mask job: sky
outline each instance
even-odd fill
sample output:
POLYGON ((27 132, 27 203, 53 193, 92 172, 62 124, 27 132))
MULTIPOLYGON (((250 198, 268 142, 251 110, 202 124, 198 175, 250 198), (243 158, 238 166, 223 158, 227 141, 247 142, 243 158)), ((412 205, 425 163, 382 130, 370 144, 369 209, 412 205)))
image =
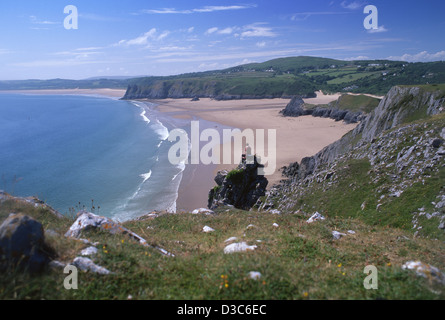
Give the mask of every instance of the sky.
POLYGON ((131 0, 121 1, 77 0, 0 0, 0 80, 39 79, 82 79, 99 76, 175 75, 185 73, 220 69, 252 62, 262 62, 276 58, 294 56, 314 56, 345 60, 370 59, 384 59, 420 62, 445 60, 445 0, 414 1, 376 0, 242 0, 238 1, 220 0, 209 1, 189 0, 131 0), (367 5, 373 5, 377 10, 373 28, 365 28, 364 21, 372 12, 363 12, 367 5), (73 10, 63 10, 70 5, 77 9, 77 28, 73 28, 75 19, 73 10))

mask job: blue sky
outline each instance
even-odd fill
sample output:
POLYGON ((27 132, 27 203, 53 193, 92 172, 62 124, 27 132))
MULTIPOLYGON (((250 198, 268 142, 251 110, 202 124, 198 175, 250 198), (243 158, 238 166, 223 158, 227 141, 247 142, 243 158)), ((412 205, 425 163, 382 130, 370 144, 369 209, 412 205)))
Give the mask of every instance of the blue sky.
POLYGON ((250 62, 260 62, 279 57, 306 55, 342 59, 387 59, 412 61, 432 61, 445 60, 445 17, 445 0, 416 1, 370 0, 283 0, 242 0, 238 1, 158 0, 95 1, 89 0, 0 0, 0 79, 43 79, 58 78, 81 79, 96 76, 127 75, 167 75, 219 69, 250 62), (363 27, 363 21, 367 15, 363 12, 365 5, 374 5, 378 10, 378 30, 368 30, 363 27), (78 29, 64 29, 64 19, 68 16, 64 12, 65 5, 75 5, 78 11, 78 29))

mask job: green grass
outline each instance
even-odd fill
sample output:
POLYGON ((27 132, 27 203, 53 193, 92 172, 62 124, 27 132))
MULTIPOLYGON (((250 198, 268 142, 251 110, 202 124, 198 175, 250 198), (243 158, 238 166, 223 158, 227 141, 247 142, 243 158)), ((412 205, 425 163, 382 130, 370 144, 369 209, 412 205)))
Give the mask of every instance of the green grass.
POLYGON ((352 73, 353 72, 345 74, 341 74, 334 79, 328 81, 327 83, 330 85, 343 84, 355 81, 369 76, 372 77, 380 76, 382 72, 364 72, 356 73, 358 72, 352 73))
POLYGON ((243 174, 244 170, 242 169, 234 169, 229 172, 228 173, 226 177, 227 180, 230 180, 236 183, 241 181, 242 180, 244 175, 243 174))
MULTIPOLYGON (((410 259, 420 259, 443 269, 444 263, 440 258, 441 244, 428 239, 413 239, 407 231, 381 226, 370 226, 356 218, 330 217, 324 221, 312 224, 305 223, 307 217, 294 214, 273 215, 264 213, 221 208, 215 216, 184 214, 168 214, 139 221, 130 221, 123 224, 154 244, 158 245, 175 254, 175 258, 162 256, 155 250, 144 247, 124 236, 115 236, 102 232, 92 231, 84 232, 82 236, 99 243, 96 262, 115 273, 104 276, 81 272, 79 276, 79 290, 67 290, 62 286, 65 275, 61 270, 49 271, 39 276, 32 277, 16 272, 0 275, 0 299, 126 299, 130 295, 135 299, 237 300, 254 299, 419 299, 444 299, 444 293, 436 294, 430 292, 434 285, 410 272, 401 270, 401 264, 410 259), (225 239, 233 236, 258 246, 256 250, 244 253, 224 254, 225 239), (363 286, 364 275, 363 268, 368 264, 376 265, 379 273, 379 290, 366 290, 363 286), (329 231, 334 230, 345 232, 350 229, 356 231, 356 235, 349 235, 337 241, 333 241, 329 231), (247 278, 249 271, 258 271, 263 275, 258 281, 247 278), (211 233, 203 233, 201 228, 207 224, 217 231, 211 233), (401 241, 402 235, 410 239, 401 241), (252 223, 254 227, 246 229, 252 223)), ((84 246, 73 240, 63 238, 58 240, 70 243, 70 250, 79 250, 84 246)), ((59 223, 49 218, 47 228, 53 228, 59 223)), ((28 211, 30 215, 37 214, 44 219, 40 212, 28 211)))
POLYGON ((342 94, 338 100, 337 107, 342 110, 359 111, 366 112, 364 113, 369 113, 375 109, 378 105, 380 103, 380 99, 379 99, 365 95, 354 95, 342 94))

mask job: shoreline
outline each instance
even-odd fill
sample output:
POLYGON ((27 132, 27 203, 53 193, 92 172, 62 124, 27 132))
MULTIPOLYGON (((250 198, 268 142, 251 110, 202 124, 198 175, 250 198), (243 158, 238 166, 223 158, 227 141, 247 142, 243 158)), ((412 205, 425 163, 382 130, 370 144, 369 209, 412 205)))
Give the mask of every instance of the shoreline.
MULTIPOLYGON (((274 184, 285 178, 281 176, 281 168, 295 161, 300 162, 303 157, 312 156, 325 147, 341 138, 346 133, 355 128, 356 124, 347 124, 330 119, 307 116, 295 118, 282 116, 279 112, 287 105, 290 99, 252 99, 217 101, 206 98, 193 102, 189 99, 137 100, 157 104, 156 109, 167 116, 184 120, 199 120, 208 121, 218 124, 222 127, 245 129, 265 129, 265 143, 267 147, 267 129, 274 129, 276 133, 276 165, 274 174, 266 176, 269 182, 267 187, 268 191, 274 184)), ((219 170, 233 170, 238 164, 215 164, 213 172, 208 169, 209 165, 198 164, 198 168, 203 174, 184 176, 180 186, 177 207, 180 208, 183 201, 187 199, 186 194, 197 193, 207 195, 211 188, 217 184, 213 180, 219 170), (209 174, 207 178, 202 177, 209 174)), ((338 98, 335 94, 321 97, 325 101, 338 98)), ((195 208, 202 206, 196 203, 195 208)))
MULTIPOLYGON (((218 171, 218 165, 214 164, 210 164, 206 165, 201 163, 197 164, 190 163, 185 165, 179 186, 176 202, 176 213, 186 212, 190 212, 195 209, 207 207, 208 199, 209 190, 214 187, 215 183, 213 179, 218 171)), ((136 102, 143 103, 149 111, 148 118, 153 117, 159 120, 163 125, 167 127, 169 131, 177 128, 184 129, 187 133, 190 140, 190 133, 191 135, 190 120, 199 120, 200 130, 211 129, 216 129, 222 136, 222 129, 230 128, 220 123, 206 120, 198 116, 193 116, 192 118, 179 116, 174 117, 159 110, 159 104, 148 100, 130 100, 136 102)), ((201 146, 206 143, 202 143, 201 146)))
MULTIPOLYGON (((300 162, 303 157, 313 155, 354 128, 357 124, 346 124, 329 119, 307 116, 295 118, 282 116, 279 112, 287 105, 290 99, 249 99, 216 101, 209 98, 203 98, 193 102, 187 98, 182 99, 140 99, 127 101, 142 102, 164 125, 168 125, 170 130, 176 127, 185 128, 190 135, 190 120, 199 120, 200 132, 207 128, 216 128, 221 135, 222 129, 264 129, 266 137, 265 142, 267 147, 267 133, 270 129, 276 131, 276 164, 274 174, 266 176, 269 182, 267 187, 268 191, 274 184, 285 178, 281 176, 281 168, 295 161, 300 162)), ((183 172, 176 201, 176 212, 187 212, 202 207, 207 207, 208 193, 216 184, 214 178, 219 170, 233 170, 238 164, 237 160, 233 159, 234 164, 187 164, 183 172)), ((0 93, 91 95, 119 99, 124 96, 126 90, 122 89, 57 89, 55 90, 20 90, 0 91, 0 93)), ((313 103, 321 104, 338 99, 339 94, 327 95, 317 91, 317 97, 303 100, 313 103)))

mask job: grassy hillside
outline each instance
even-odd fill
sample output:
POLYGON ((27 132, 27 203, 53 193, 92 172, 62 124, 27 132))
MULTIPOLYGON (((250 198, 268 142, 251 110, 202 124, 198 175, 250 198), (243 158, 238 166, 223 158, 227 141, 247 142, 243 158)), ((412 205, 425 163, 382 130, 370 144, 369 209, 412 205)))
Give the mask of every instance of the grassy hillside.
MULTIPOLYGON (((443 267, 441 243, 430 239, 413 239, 408 231, 381 225, 369 225, 357 218, 345 218, 333 215, 323 222, 307 224, 304 214, 289 214, 274 215, 267 213, 242 211, 230 208, 220 208, 214 216, 187 214, 168 214, 125 223, 125 227, 138 232, 141 236, 175 254, 175 257, 166 257, 123 236, 115 236, 95 231, 84 232, 82 236, 98 243, 99 252, 93 261, 113 271, 112 276, 80 272, 78 290, 65 290, 62 283, 66 275, 60 270, 55 269, 38 276, 32 276, 12 271, 0 275, 0 299, 123 299, 181 299, 191 300, 298 299, 445 299, 445 295, 426 279, 416 277, 413 272, 402 270, 401 265, 409 259, 419 259, 443 267), (235 236, 251 245, 258 245, 255 250, 243 253, 223 254, 226 239, 235 236), (363 287, 364 267, 371 264, 378 268, 379 290, 368 290, 363 287), (331 230, 345 231, 354 229, 355 233, 338 240, 332 240, 331 230), (261 272, 260 280, 249 279, 249 271, 261 272), (201 231, 206 224, 216 231, 208 234, 201 231)), ((62 261, 73 259, 86 244, 63 237, 63 233, 71 223, 70 219, 58 220, 50 217, 49 213, 20 203, 6 202, 0 208, 0 217, 4 218, 10 211, 26 213, 42 221, 46 230, 55 230, 60 235, 47 236, 47 243, 56 248, 62 261)))
POLYGON ((385 95, 393 85, 413 85, 441 83, 445 82, 445 62, 413 63, 384 60, 369 60, 347 61, 316 57, 299 56, 293 57, 281 58, 259 63, 251 63, 225 69, 168 76, 162 77, 158 76, 129 79, 100 79, 72 80, 60 79, 44 80, 0 81, 0 90, 29 89, 61 89, 84 88, 128 88, 126 98, 164 98, 193 97, 198 96, 225 99, 237 98, 288 97, 295 95, 312 96, 317 89, 329 92, 345 92, 364 93, 385 95))
POLYGON ((311 96, 315 90, 322 90, 328 92, 348 92, 384 95, 395 85, 412 85, 438 83, 445 82, 445 62, 412 63, 384 60, 373 60, 345 61, 322 58, 302 56, 276 59, 260 63, 253 63, 225 69, 167 77, 155 77, 136 79, 131 82, 126 95, 127 98, 148 97, 189 97, 196 96, 220 98, 283 97, 293 95, 311 96))

